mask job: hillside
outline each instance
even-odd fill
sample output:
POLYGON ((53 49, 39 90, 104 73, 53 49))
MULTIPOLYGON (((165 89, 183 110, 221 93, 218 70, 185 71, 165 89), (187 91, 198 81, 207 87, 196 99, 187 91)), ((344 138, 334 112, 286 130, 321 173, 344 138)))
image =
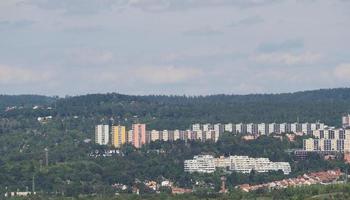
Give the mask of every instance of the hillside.
POLYGON ((26 107, 30 107, 36 105, 48 105, 52 103, 56 100, 56 98, 39 95, 0 95, 0 109, 5 109, 6 107, 10 107, 17 106, 17 107, 21 106, 26 107))
POLYGON ((191 97, 181 96, 130 96, 112 93, 110 94, 94 94, 61 99, 57 103, 57 115, 76 115, 113 117, 122 122, 127 119, 126 123, 137 119, 148 123, 151 127, 163 129, 169 128, 188 128, 191 123, 200 122, 220 122, 224 123, 231 122, 235 123, 246 122, 295 122, 298 117, 300 121, 312 122, 319 120, 331 125, 340 125, 340 117, 343 113, 350 112, 350 89, 329 89, 325 90, 320 90, 280 94, 234 95, 220 95, 191 97))
MULTIPOLYGON (((217 143, 193 141, 189 142, 180 141, 172 142, 156 141, 137 149, 128 144, 121 148, 120 153, 111 157, 95 156, 90 153, 108 151, 110 147, 97 145, 89 141, 94 138, 94 126, 104 120, 108 120, 112 117, 123 124, 129 125, 136 121, 146 122, 149 129, 153 128, 162 129, 188 128, 192 122, 266 122, 295 121, 298 115, 301 121, 313 121, 319 119, 327 123, 340 124, 340 114, 350 111, 350 89, 332 89, 285 94, 265 95, 221 95, 194 97, 172 96, 132 96, 117 94, 95 94, 57 99, 48 97, 37 97, 36 101, 18 96, 10 96, 12 104, 7 101, 7 105, 18 108, 0 112, 0 154, 4 156, 0 157, 0 194, 4 193, 7 187, 9 191, 24 190, 32 184, 34 175, 37 192, 42 190, 44 194, 64 194, 68 196, 77 196, 81 194, 95 194, 104 190, 106 194, 113 194, 117 191, 110 185, 120 183, 132 186, 135 180, 158 180, 164 177, 173 181, 180 187, 191 188, 194 180, 215 186, 216 192, 220 184, 220 173, 205 176, 184 173, 183 168, 184 160, 202 153, 210 153, 216 156, 225 155, 246 155, 254 157, 267 157, 273 161, 290 161, 293 173, 289 176, 296 176, 311 171, 316 171, 339 168, 344 170, 349 168, 340 160, 325 161, 322 157, 315 155, 308 160, 295 162, 294 154, 289 154, 287 150, 301 147, 303 137, 298 137, 295 143, 277 139, 272 136, 261 137, 252 141, 245 141, 238 135, 226 134, 222 135, 217 143), (53 119, 39 123, 36 117, 52 115, 53 119), (31 104, 40 106, 34 110, 31 104), (49 150, 47 155, 45 149, 49 150)), ((245 183, 260 183, 285 178, 284 174, 278 173, 241 175, 235 172, 227 176, 227 183, 229 188, 245 183)), ((146 190, 141 193, 150 192, 146 190)))
MULTIPOLYGON (((0 105, 46 104, 51 101, 51 105, 54 109, 46 114, 62 117, 73 116, 81 116, 92 120, 96 123, 113 117, 115 121, 128 125, 135 121, 139 121, 147 123, 151 128, 166 129, 172 129, 179 128, 184 129, 189 128, 190 124, 197 122, 224 123, 231 122, 235 123, 246 122, 294 122, 298 119, 303 122, 312 122, 319 120, 328 124, 338 126, 340 125, 340 116, 345 113, 350 112, 350 88, 341 88, 337 89, 326 89, 293 93, 271 94, 231 95, 195 96, 158 96, 154 95, 144 96, 133 96, 114 93, 102 94, 92 94, 70 97, 56 99, 48 97, 38 96, 4 96, 0 97, 0 105)), ((29 111, 28 115, 38 115, 34 113, 29 111)))

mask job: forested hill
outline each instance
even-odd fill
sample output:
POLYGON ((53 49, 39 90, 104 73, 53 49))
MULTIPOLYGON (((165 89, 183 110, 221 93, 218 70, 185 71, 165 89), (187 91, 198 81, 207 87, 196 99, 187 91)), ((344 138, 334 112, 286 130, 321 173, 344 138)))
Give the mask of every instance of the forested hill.
MULTIPOLYGON (((273 94, 229 95, 195 96, 196 97, 176 96, 158 96, 154 95, 144 96, 137 96, 123 95, 114 93, 102 94, 92 94, 80 96, 62 98, 58 99, 38 96, 28 96, 28 102, 39 102, 46 103, 52 101, 53 110, 49 114, 60 117, 79 116, 91 119, 96 122, 113 117, 116 120, 128 125, 136 120, 142 122, 148 123, 151 128, 166 129, 179 128, 184 129, 189 127, 191 123, 199 122, 224 123, 231 122, 235 123, 246 122, 295 122, 298 117, 301 122, 312 122, 319 120, 328 124, 339 126, 341 119, 341 115, 350 111, 350 88, 341 88, 339 89, 326 89, 293 93, 273 94)), ((12 102, 16 102, 23 103, 26 96, 13 96, 12 102)), ((3 101, 4 98, 0 98, 0 105, 6 104, 3 101)))
POLYGON ((58 98, 44 96, 40 95, 0 95, 0 109, 4 109, 7 107, 11 107, 15 106, 20 107, 20 106, 25 107, 29 107, 37 105, 49 105, 53 103, 58 98))
POLYGON ((149 123, 151 127, 160 128, 188 128, 191 123, 200 122, 220 122, 224 123, 229 122, 237 123, 242 122, 293 122, 297 120, 313 122, 319 120, 332 125, 340 125, 340 119, 341 115, 350 111, 350 88, 344 88, 340 89, 328 89, 291 93, 278 94, 236 95, 219 95, 190 97, 182 96, 130 96, 113 93, 109 94, 94 94, 67 98, 58 100, 57 105, 57 114, 60 115, 108 116, 112 116, 121 120, 127 119, 135 121, 136 115, 138 120, 149 123))

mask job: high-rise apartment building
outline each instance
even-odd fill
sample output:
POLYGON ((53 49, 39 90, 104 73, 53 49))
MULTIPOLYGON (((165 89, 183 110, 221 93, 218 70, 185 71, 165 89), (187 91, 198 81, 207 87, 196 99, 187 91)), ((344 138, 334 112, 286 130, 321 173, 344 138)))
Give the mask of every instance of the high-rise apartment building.
POLYGON ((132 127, 133 133, 132 144, 137 148, 141 148, 146 142, 146 125, 144 124, 133 124, 132 127))
POLYGON ((129 130, 127 136, 127 142, 131 144, 133 143, 133 130, 129 130))
POLYGON ((275 123, 272 123, 268 124, 268 134, 276 133, 275 128, 276 123, 275 125, 275 123))
POLYGON ((246 132, 249 134, 253 134, 253 123, 250 123, 246 125, 246 132))
POLYGON ((107 125, 97 125, 95 128, 95 143, 102 145, 107 145, 109 142, 109 126, 107 125))
POLYGON ((232 133, 233 131, 233 124, 231 123, 227 123, 229 124, 225 124, 224 127, 225 132, 229 132, 232 133))
POLYGON ((345 152, 349 152, 350 150, 350 130, 348 129, 324 129, 320 130, 316 130, 312 132, 312 133, 315 138, 311 138, 305 139, 303 141, 303 150, 306 151, 330 151, 345 152))
POLYGON ((219 123, 218 123, 214 125, 213 130, 219 133, 220 134, 222 134, 225 130, 225 126, 219 123))
POLYGON ((205 131, 209 131, 214 129, 212 128, 214 128, 212 124, 206 123, 208 124, 203 124, 202 129, 200 130, 205 131))
POLYGON ((343 128, 350 128, 350 114, 348 114, 342 117, 342 124, 343 128))
POLYGON ((121 147, 121 145, 125 144, 127 141, 127 137, 126 130, 125 126, 121 126, 120 125, 116 126, 112 126, 112 145, 117 148, 121 147))
POLYGON ((174 130, 173 135, 173 140, 175 141, 181 139, 181 138, 180 135, 181 137, 180 130, 174 130))
POLYGON ((193 124, 192 127, 193 132, 194 131, 198 131, 202 130, 202 125, 200 124, 193 124))
POLYGON ((160 140, 160 135, 159 131, 155 130, 152 130, 150 133, 150 141, 155 141, 160 140))
POLYGON ((168 130, 164 130, 160 133, 162 133, 162 140, 164 141, 168 141, 169 139, 169 131, 168 130))
POLYGON ((261 123, 257 125, 258 127, 258 134, 261 135, 265 135, 266 133, 266 124, 265 123, 261 123))

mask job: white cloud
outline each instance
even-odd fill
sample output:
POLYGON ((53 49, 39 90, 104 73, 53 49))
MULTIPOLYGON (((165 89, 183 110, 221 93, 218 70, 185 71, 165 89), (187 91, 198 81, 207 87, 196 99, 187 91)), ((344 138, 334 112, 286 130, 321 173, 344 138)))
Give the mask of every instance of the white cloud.
POLYGON ((265 20, 261 17, 256 15, 255 16, 247 17, 237 21, 234 22, 229 26, 233 27, 237 27, 243 25, 247 25, 247 26, 263 23, 264 21, 265 20))
POLYGON ((17 67, 13 67, 5 65, 0 65, 0 83, 3 84, 10 84, 12 85, 30 83, 39 82, 43 82, 49 80, 50 76, 50 74, 46 72, 44 72, 40 70, 26 69, 17 67))
POLYGON ((129 4, 136 7, 140 8, 146 11, 165 11, 182 10, 186 10, 190 9, 195 8, 222 6, 231 6, 241 8, 245 8, 262 6, 274 3, 279 1, 273 0, 177 0, 173 1, 169 0, 129 0, 129 4))
POLYGON ((190 80, 190 79, 194 79, 202 75, 202 71, 198 69, 189 67, 183 68, 184 67, 164 66, 151 66, 149 67, 140 67, 133 70, 133 73, 136 77, 137 78, 142 80, 148 83, 157 84, 166 84, 179 83, 190 80))
POLYGON ((336 67, 334 71, 334 73, 335 77, 336 77, 343 80, 350 80, 350 63, 344 63, 342 64, 341 64, 337 66, 336 67))
POLYGON ((105 64, 111 62, 114 58, 114 57, 113 53, 109 51, 86 48, 84 49, 75 49, 67 51, 68 56, 71 63, 75 64, 88 66, 89 65, 94 65, 105 64))
POLYGON ((316 53, 307 52, 302 54, 282 53, 268 53, 260 54, 254 57, 253 59, 258 62, 269 63, 281 63, 289 65, 300 64, 311 64, 316 62, 320 60, 321 59, 321 55, 316 53))
POLYGON ((206 26, 207 27, 202 27, 195 29, 189 30, 185 32, 184 31, 184 35, 189 36, 214 36, 223 34, 223 32, 221 30, 206 26))

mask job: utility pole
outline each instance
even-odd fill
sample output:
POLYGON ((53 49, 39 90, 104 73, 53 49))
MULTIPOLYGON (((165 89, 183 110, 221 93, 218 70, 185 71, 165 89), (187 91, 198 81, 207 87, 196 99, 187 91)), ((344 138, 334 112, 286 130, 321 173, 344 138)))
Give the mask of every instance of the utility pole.
POLYGON ((345 183, 348 183, 348 167, 346 167, 345 176, 345 183))
POLYGON ((34 196, 35 193, 35 177, 33 173, 32 180, 32 192, 34 196))
POLYGON ((47 147, 43 150, 45 150, 45 160, 46 168, 48 166, 49 162, 49 157, 48 159, 49 154, 48 156, 48 151, 49 151, 47 147))

